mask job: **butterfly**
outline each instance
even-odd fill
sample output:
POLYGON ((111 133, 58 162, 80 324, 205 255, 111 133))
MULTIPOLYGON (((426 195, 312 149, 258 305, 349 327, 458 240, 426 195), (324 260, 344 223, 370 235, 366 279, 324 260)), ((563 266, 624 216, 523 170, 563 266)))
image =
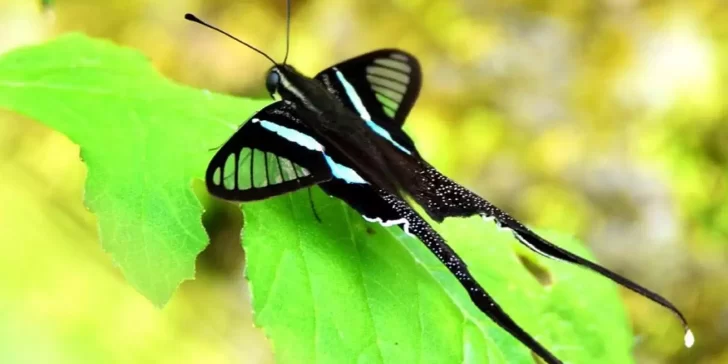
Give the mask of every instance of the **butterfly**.
POLYGON ((421 156, 411 138, 403 131, 402 127, 418 96, 422 83, 422 73, 417 58, 399 49, 377 50, 337 64, 322 71, 311 79, 287 64, 288 37, 284 62, 278 63, 263 52, 190 14, 185 18, 223 33, 268 58, 273 64, 266 77, 266 89, 276 101, 259 111, 239 128, 211 159, 206 172, 206 186, 211 194, 222 199, 240 202, 259 200, 314 186, 348 204, 366 220, 386 226, 397 226, 423 243, 455 277, 477 307, 494 322, 550 364, 563 363, 511 319, 469 272, 467 265, 447 243, 409 204, 408 197, 423 208, 427 215, 438 223, 449 217, 466 217, 478 215, 511 232, 516 240, 539 255, 584 267, 644 296, 674 312, 685 327, 685 345, 691 346, 694 339, 681 312, 665 298, 597 264, 573 254, 549 242, 500 209, 441 173, 421 156))

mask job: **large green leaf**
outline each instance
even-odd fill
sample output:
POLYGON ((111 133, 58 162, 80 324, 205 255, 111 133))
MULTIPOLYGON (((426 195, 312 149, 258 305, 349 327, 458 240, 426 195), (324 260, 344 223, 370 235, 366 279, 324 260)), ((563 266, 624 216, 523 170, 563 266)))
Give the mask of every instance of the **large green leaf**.
MULTIPOLYGON (((86 203, 98 217, 102 243, 134 286, 157 304, 165 303, 179 282, 192 276, 195 256, 208 242, 200 222, 202 207, 189 188, 194 178, 201 178, 212 147, 219 145, 264 102, 232 98, 176 85, 159 76, 138 53, 72 34, 40 46, 21 49, 0 58, 0 106, 32 117, 59 131, 79 145, 88 168, 86 203)), ((498 328, 471 304, 462 288, 420 243, 395 228, 386 229, 367 223, 340 202, 315 191, 314 201, 324 223, 314 220, 305 191, 243 206, 246 227, 244 236, 256 321, 270 337, 279 363, 407 363, 411 362, 530 363, 534 360, 523 347, 498 328)), ((511 236, 478 219, 448 221, 441 230, 468 262, 476 276, 513 317, 564 360, 581 363, 629 363, 630 335, 616 289, 611 283, 582 270, 534 258, 530 253, 514 249, 511 236), (523 263, 524 258, 548 274, 551 283, 541 285, 523 263)), ((548 233, 559 244, 584 253, 577 242, 548 233)))
POLYGON ((0 64, 0 106, 22 113, 59 131, 81 146, 81 154, 88 167, 85 199, 88 207, 98 216, 101 242, 120 267, 131 284, 157 304, 166 302, 180 282, 193 277, 195 258, 208 242, 200 217, 203 209, 190 188, 194 177, 199 177, 210 155, 208 150, 216 146, 263 103, 236 99, 176 85, 159 75, 140 53, 100 41, 91 41, 79 34, 62 37, 41 47, 31 47, 5 55, 0 64))
MULTIPOLYGON (((375 363, 456 363, 532 363, 533 359, 519 344, 485 318, 470 302, 466 293, 452 276, 422 244, 396 228, 386 229, 369 223, 334 199, 319 195, 314 204, 324 223, 315 222, 306 193, 300 192, 285 197, 245 205, 244 243, 249 262, 247 274, 251 281, 256 321, 273 338, 277 357, 281 363, 339 363, 352 362, 375 363)), ((447 221, 440 229, 465 259, 478 279, 519 323, 562 358, 574 363, 629 363, 630 334, 626 329, 624 313, 612 284, 588 272, 556 262, 538 260, 528 252, 513 249, 513 236, 478 218, 447 221), (551 282, 545 287, 520 263, 524 259, 544 270, 551 282)), ((578 242, 557 234, 545 234, 562 245, 583 254, 578 242)))

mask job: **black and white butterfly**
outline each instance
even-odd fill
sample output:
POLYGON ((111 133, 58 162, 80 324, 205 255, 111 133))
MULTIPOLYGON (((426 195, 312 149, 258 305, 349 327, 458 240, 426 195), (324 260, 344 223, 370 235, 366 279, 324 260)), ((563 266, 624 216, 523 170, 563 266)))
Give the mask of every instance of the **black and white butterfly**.
POLYGON ((412 55, 397 49, 378 50, 343 62, 324 70, 311 79, 284 62, 279 64, 259 50, 200 20, 188 13, 186 18, 224 33, 267 57, 274 65, 267 74, 266 85, 268 91, 277 101, 261 110, 241 126, 213 157, 206 172, 206 185, 211 194, 223 199, 242 202, 263 199, 316 185, 329 195, 341 199, 361 214, 366 220, 388 226, 396 225, 417 238, 444 264, 466 290, 474 304, 493 321, 550 364, 562 362, 511 319, 471 275, 465 263, 408 203, 406 197, 413 199, 434 221, 441 222, 446 218, 479 215, 510 231, 519 242, 540 255, 588 268, 666 307, 679 317, 686 329, 685 344, 690 347, 694 340, 683 316, 671 303, 659 295, 601 266, 577 256, 545 240, 489 202, 443 175, 420 156, 412 139, 403 131, 402 127, 418 96, 422 79, 420 65, 412 55))

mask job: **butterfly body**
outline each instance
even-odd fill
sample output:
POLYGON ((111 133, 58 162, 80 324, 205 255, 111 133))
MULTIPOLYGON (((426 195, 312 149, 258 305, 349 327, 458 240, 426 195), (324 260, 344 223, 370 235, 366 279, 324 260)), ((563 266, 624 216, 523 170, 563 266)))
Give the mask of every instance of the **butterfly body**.
MULTIPOLYGON (((301 124, 305 125, 309 134, 317 139, 324 148, 326 155, 354 168, 359 178, 348 179, 350 183, 365 181, 384 189, 393 194, 401 197, 401 191, 411 184, 415 169, 418 165, 417 160, 412 154, 413 146, 408 137, 404 143, 407 147, 396 141, 392 134, 398 135, 397 139, 403 139, 398 134, 405 134, 400 130, 388 131, 372 121, 370 116, 362 122, 364 118, 345 106, 330 83, 317 79, 308 78, 289 66, 276 66, 269 71, 267 86, 271 94, 282 99, 286 106, 297 113, 301 124)), ((349 85, 339 70, 335 70, 342 85, 349 85)), ((346 179, 334 174, 334 178, 346 179)), ((363 107, 359 99, 360 110, 363 107)))
POLYGON ((407 202, 407 196, 419 204, 433 220, 440 222, 449 217, 481 216, 510 231, 516 240, 543 256, 579 265, 596 272, 666 307, 684 319, 674 306, 662 297, 607 269, 573 254, 545 240, 489 202, 443 175, 421 157, 410 137, 401 128, 418 95, 421 83, 420 65, 414 57, 403 51, 386 49, 365 54, 328 68, 312 78, 306 77, 290 66, 277 64, 269 71, 266 81, 267 90, 279 100, 264 108, 242 125, 212 158, 206 173, 206 184, 211 194, 224 199, 243 202, 263 199, 318 184, 326 193, 347 203, 368 221, 387 226, 398 226, 421 241, 443 264, 465 289, 474 304, 487 316, 550 364, 562 362, 515 323, 472 276, 465 263, 446 242, 407 202))

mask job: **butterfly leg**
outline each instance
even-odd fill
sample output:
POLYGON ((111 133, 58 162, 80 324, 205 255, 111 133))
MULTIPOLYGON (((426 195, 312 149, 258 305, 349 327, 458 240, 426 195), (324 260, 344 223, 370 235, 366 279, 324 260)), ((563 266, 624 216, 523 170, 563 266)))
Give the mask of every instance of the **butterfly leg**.
POLYGON ((313 215, 315 218, 319 223, 322 223, 322 220, 317 212, 315 208, 314 202, 312 196, 312 187, 310 187, 306 190, 308 190, 308 196, 310 204, 310 205, 313 215))

